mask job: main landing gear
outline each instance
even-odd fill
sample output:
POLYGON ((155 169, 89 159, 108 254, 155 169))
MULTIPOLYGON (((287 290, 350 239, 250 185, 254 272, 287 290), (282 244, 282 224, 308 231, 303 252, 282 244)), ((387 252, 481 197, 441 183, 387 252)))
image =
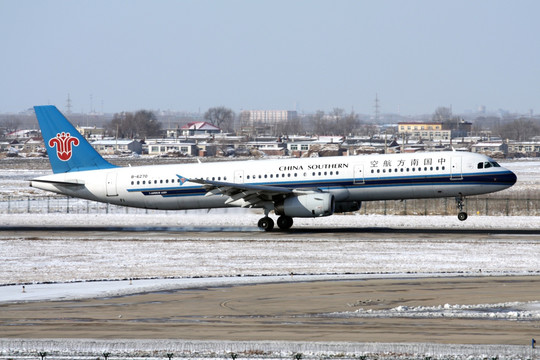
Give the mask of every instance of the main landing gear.
MULTIPOLYGON (((265 217, 261 218, 258 222, 258 226, 261 230, 270 231, 274 228, 274 222, 267 214, 265 217)), ((277 224, 279 228, 283 230, 287 230, 291 228, 293 224, 293 218, 288 216, 280 216, 277 220, 277 224)))
POLYGON ((462 221, 466 220, 468 216, 466 212, 463 211, 464 203, 464 199, 462 195, 460 194, 459 196, 455 198, 456 202, 457 209, 459 210, 458 215, 457 215, 459 220, 462 221))

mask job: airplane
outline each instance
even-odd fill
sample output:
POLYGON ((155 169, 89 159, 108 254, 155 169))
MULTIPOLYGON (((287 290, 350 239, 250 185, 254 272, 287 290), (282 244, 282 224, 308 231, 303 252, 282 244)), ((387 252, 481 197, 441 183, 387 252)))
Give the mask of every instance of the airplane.
POLYGON ((130 167, 118 167, 105 160, 75 128, 55 106, 34 106, 53 173, 30 181, 32 187, 73 197, 131 207, 168 210, 207 209, 229 207, 263 208, 264 216, 257 222, 260 230, 271 231, 274 227, 274 220, 268 215, 273 211, 277 216, 277 226, 285 231, 292 227, 294 218, 313 218, 360 210, 363 201, 454 197, 458 211, 458 220, 467 220, 467 213, 463 211, 465 197, 499 191, 511 187, 517 180, 516 175, 487 156, 475 153, 454 151, 304 158, 234 161, 169 165, 154 165, 130 167))

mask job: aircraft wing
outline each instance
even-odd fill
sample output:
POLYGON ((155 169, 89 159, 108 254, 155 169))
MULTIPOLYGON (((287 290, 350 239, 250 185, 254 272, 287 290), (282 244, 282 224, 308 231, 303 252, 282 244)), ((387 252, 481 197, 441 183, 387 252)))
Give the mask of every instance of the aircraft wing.
POLYGON ((205 196, 216 195, 229 196, 230 198, 224 203, 244 207, 252 207, 262 202, 272 201, 273 197, 280 195, 286 196, 291 195, 305 194, 309 193, 320 192, 315 189, 301 189, 272 186, 224 182, 200 179, 190 179, 187 181, 203 185, 207 192, 205 196))

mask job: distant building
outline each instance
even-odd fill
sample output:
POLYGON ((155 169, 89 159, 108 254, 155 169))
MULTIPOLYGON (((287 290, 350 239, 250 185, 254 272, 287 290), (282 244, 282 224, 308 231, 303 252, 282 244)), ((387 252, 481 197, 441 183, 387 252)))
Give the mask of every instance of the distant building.
POLYGON ((199 156, 199 150, 197 144, 189 142, 189 143, 177 141, 175 140, 173 141, 165 139, 151 139, 146 141, 147 150, 149 155, 165 155, 167 154, 172 155, 199 156))
MULTIPOLYGON (((207 122, 192 122, 187 124, 181 128, 182 134, 184 136, 209 135, 216 134, 221 132, 221 129, 207 122)), ((167 137, 171 137, 169 134, 169 132, 167 137)))
POLYGON ((24 138, 28 139, 29 138, 42 136, 39 130, 30 130, 26 129, 24 130, 17 130, 6 134, 4 138, 11 139, 15 139, 24 138))
POLYGON ((480 142, 476 144, 471 145, 471 152, 484 154, 488 156, 495 157, 501 157, 507 155, 508 151, 508 144, 501 141, 499 142, 480 142))
POLYGON ((535 142, 510 142, 508 145, 508 156, 519 157, 528 156, 535 157, 540 156, 540 140, 535 142))
POLYGON ((401 138, 407 138, 413 139, 436 140, 450 140, 453 132, 449 129, 443 129, 443 123, 437 122, 398 122, 398 132, 401 138))
POLYGON ((98 140, 91 143, 94 148, 102 155, 111 155, 121 153, 133 153, 142 154, 142 145, 140 141, 134 140, 113 139, 111 140, 98 140))
POLYGON ((105 129, 94 126, 93 127, 87 126, 77 126, 76 129, 80 132, 82 136, 88 139, 103 139, 105 135, 105 129))
POLYGON ((278 123, 285 122, 296 119, 298 116, 297 111, 281 110, 245 110, 241 112, 240 116, 243 122, 248 122, 251 124, 268 124, 270 125, 278 123))

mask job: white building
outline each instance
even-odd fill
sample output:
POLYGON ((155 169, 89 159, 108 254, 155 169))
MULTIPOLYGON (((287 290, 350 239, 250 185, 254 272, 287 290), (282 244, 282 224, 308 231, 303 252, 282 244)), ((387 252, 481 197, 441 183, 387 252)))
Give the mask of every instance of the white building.
POLYGON ((281 110, 244 110, 241 114, 241 118, 248 121, 253 124, 261 123, 264 124, 274 124, 282 122, 286 122, 298 118, 297 111, 281 110))

